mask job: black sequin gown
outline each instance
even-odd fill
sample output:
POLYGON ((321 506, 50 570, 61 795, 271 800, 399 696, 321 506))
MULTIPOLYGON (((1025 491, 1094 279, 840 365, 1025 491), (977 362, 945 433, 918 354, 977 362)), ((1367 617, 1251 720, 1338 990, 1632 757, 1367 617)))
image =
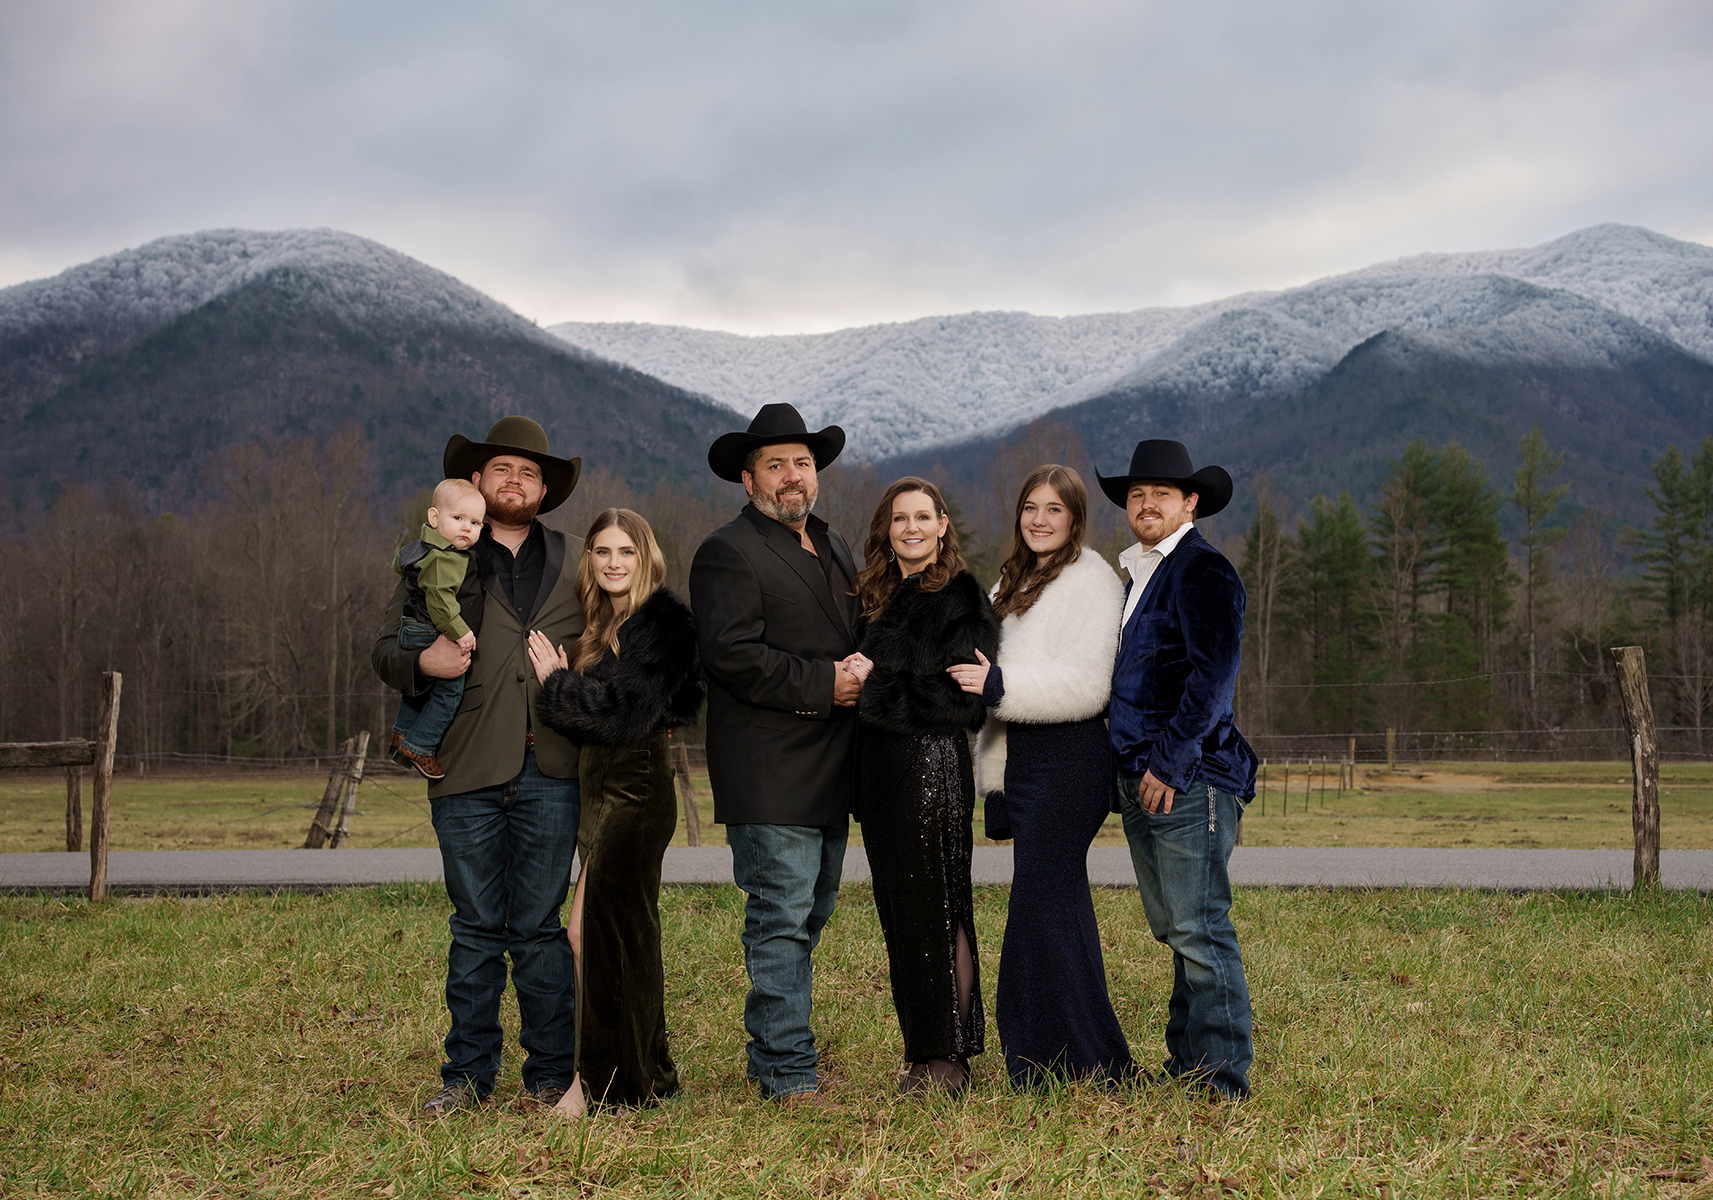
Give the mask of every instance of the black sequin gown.
POLYGON ((865 848, 872 873, 876 907, 888 950, 892 991, 908 1062, 937 1058, 963 1060, 983 1052, 985 1024, 975 947, 971 869, 974 786, 968 738, 962 730, 902 735, 867 729, 862 743, 861 816, 865 848), (960 1022, 956 973, 956 934, 964 930, 975 967, 969 1010, 960 1022))
POLYGON ((906 580, 862 634, 861 649, 875 664, 858 701, 863 730, 858 813, 891 968, 892 991, 909 1062, 940 1058, 966 1061, 984 1050, 985 1018, 981 1002, 970 874, 974 783, 968 732, 979 729, 986 715, 980 697, 964 693, 945 671, 953 663, 974 663, 977 648, 991 658, 997 653, 998 622, 974 577, 961 573, 936 592, 922 591, 918 577, 906 580), (975 970, 968 1009, 960 1021, 956 972, 957 934, 963 930, 975 970))

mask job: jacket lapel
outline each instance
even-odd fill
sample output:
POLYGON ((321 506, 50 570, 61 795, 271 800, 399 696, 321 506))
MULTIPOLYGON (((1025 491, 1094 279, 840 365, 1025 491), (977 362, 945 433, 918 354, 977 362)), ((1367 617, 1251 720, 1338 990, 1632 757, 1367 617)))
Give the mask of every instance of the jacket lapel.
MULTIPOLYGON (((813 557, 804 552, 795 534, 782 524, 767 517, 751 506, 749 510, 753 524, 763 536, 770 551, 808 587, 835 626, 849 634, 851 623, 832 594, 824 572, 813 557)), ((835 544, 829 530, 829 544, 835 544)))
POLYGON ((834 530, 829 527, 828 532, 829 542, 832 546, 835 562, 849 579, 854 580, 858 572, 854 560, 844 539, 834 530))
POLYGON ((509 614, 513 612, 510 601, 500 580, 492 559, 490 550, 483 540, 478 540, 472 551, 472 556, 479 564, 483 587, 500 602, 501 607, 509 614))
MULTIPOLYGON (((829 526, 827 530, 829 544, 832 549, 834 563, 839 568, 846 578, 854 582, 858 573, 852 556, 842 536, 829 526)), ((852 624, 854 596, 831 596, 841 622, 847 633, 854 633, 852 624)))
POLYGON ((544 528, 545 560, 542 577, 527 625, 533 627, 537 616, 545 605, 563 570, 566 550, 564 533, 544 528))
POLYGON ((768 548, 808 586, 827 615, 840 628, 848 631, 848 622, 832 596, 825 575, 812 557, 802 552, 800 544, 795 547, 786 547, 783 539, 769 532, 768 548))

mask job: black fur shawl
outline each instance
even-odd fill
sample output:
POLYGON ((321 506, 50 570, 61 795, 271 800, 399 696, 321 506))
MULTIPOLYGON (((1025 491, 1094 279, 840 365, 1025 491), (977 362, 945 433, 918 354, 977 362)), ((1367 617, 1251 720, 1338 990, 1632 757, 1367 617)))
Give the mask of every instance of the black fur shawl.
POLYGON ((991 659, 997 656, 1000 626, 980 585, 968 572, 962 572, 937 592, 923 592, 915 579, 906 580, 863 633, 859 649, 875 663, 858 701, 859 717, 865 725, 901 735, 961 728, 979 731, 987 715, 980 696, 963 692, 945 669, 956 663, 975 663, 978 648, 991 659))
POLYGON ((619 653, 616 658, 610 650, 582 675, 566 670, 555 670, 544 684, 537 700, 537 716, 547 725, 578 742, 620 746, 638 744, 657 728, 695 723, 704 699, 694 618, 687 605, 666 588, 657 589, 619 629, 619 653))

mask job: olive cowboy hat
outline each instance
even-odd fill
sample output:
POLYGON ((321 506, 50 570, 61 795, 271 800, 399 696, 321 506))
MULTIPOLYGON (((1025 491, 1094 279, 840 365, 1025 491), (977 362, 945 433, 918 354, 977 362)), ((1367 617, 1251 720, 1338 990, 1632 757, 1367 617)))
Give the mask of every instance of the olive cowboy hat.
POLYGON ((845 445, 845 432, 835 424, 815 433, 808 432, 803 416, 789 403, 771 403, 762 407, 746 431, 727 433, 715 440, 708 453, 708 463, 717 477, 741 484, 745 460, 751 451, 763 446, 792 443, 803 443, 814 456, 817 470, 823 469, 836 459, 845 445))
POLYGON ((1135 447, 1127 474, 1109 477, 1096 474, 1102 489, 1112 502, 1122 508, 1126 507, 1130 486, 1137 481, 1165 482, 1181 488, 1187 494, 1196 493, 1199 499, 1193 516, 1200 518, 1213 516, 1229 504, 1233 493, 1233 479, 1223 467, 1211 465, 1193 471, 1187 448, 1180 442, 1163 439, 1141 440, 1135 447))
POLYGON ((549 454, 547 435, 537 422, 524 416, 505 416, 492 426, 483 442, 475 442, 457 433, 447 442, 443 458, 443 470, 446 478, 468 479, 481 471, 490 459, 503 455, 514 455, 530 459, 540 466, 545 492, 537 515, 550 512, 564 502, 572 492, 580 475, 581 457, 566 459, 549 454))

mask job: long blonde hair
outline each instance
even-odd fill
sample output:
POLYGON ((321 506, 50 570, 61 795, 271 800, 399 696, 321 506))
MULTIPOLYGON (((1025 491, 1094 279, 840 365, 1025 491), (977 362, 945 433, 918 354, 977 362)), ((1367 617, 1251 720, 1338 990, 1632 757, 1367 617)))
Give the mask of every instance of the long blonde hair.
POLYGON ((1032 470, 1023 483, 1017 501, 1012 528, 1012 548, 1002 567, 993 606, 996 616, 1021 615, 1030 609, 1047 585, 1054 581, 1066 566, 1077 560, 1080 554, 1087 521, 1087 490, 1080 476, 1074 469, 1058 464, 1047 464, 1032 470), (1043 563, 1037 566, 1037 556, 1022 533, 1023 508, 1030 495, 1044 484, 1050 486, 1063 504, 1070 519, 1067 541, 1043 563))
POLYGON ((624 620, 633 615, 663 582, 666 569, 663 555, 648 523, 641 515, 629 509, 609 508, 598 514, 588 529, 577 572, 576 589, 585 619, 585 628, 570 656, 570 667, 580 674, 599 661, 608 649, 618 654, 618 631, 624 620), (622 616, 615 608, 611 595, 600 586, 593 557, 593 543, 599 534, 615 526, 627 535, 638 550, 637 572, 627 596, 627 604, 622 616))
MULTIPOLYGON (((853 583, 862 616, 871 618, 881 611, 902 582, 902 574, 893 557, 890 539, 893 502, 898 496, 918 491, 929 498, 937 516, 948 516, 947 506, 941 492, 932 482, 916 477, 904 477, 891 484, 882 497, 873 515, 864 553, 866 565, 853 583)), ((955 527, 949 522, 945 535, 941 538, 936 560, 924 569, 920 586, 925 593, 940 590, 966 568, 961 555, 955 527)))

